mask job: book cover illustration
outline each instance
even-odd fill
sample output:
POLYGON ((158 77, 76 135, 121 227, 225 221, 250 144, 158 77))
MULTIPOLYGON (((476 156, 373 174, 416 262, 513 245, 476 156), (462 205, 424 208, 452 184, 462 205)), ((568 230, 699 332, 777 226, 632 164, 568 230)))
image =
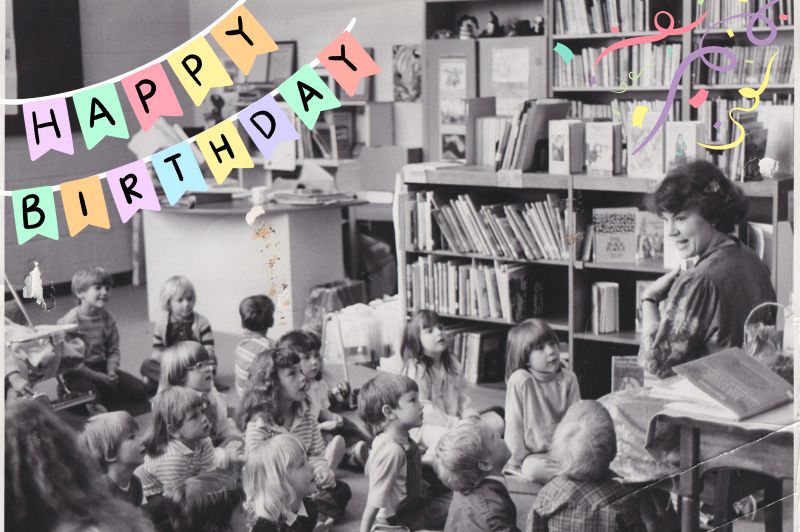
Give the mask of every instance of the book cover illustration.
POLYGON ((639 364, 636 356, 611 356, 611 362, 612 366, 611 387, 612 392, 640 387, 644 386, 644 368, 639 364))
POLYGON ((585 126, 586 140, 586 157, 587 173, 597 175, 612 175, 620 172, 620 160, 619 153, 621 149, 621 124, 608 122, 587 122, 585 126))
POLYGON ((636 260, 637 264, 663 265, 664 249, 664 225, 660 216, 656 214, 646 211, 639 211, 636 215, 636 260))
POLYGON ((549 172, 556 173, 564 174, 569 173, 569 122, 560 120, 553 120, 549 122, 549 172))
POLYGON ((697 142, 705 142, 702 136, 703 132, 703 124, 698 121, 678 121, 674 122, 668 121, 666 124, 665 154, 667 171, 681 164, 697 159, 703 159, 705 154, 705 149, 699 146, 697 142))
POLYGON ((642 127, 633 126, 627 127, 628 164, 626 173, 631 177, 641 177, 654 179, 664 177, 664 129, 659 129, 652 139, 637 154, 633 153, 653 127, 656 119, 656 113, 650 112, 645 116, 642 127))
POLYGON ((642 324, 643 317, 642 304, 642 299, 644 291, 653 281, 639 280, 636 281, 635 302, 636 313, 635 320, 635 332, 642 332, 643 329, 642 324))
POLYGON ((636 227, 638 208, 632 207, 630 208, 603 208, 593 209, 593 222, 595 237, 594 256, 596 262, 634 263, 636 254, 636 227))

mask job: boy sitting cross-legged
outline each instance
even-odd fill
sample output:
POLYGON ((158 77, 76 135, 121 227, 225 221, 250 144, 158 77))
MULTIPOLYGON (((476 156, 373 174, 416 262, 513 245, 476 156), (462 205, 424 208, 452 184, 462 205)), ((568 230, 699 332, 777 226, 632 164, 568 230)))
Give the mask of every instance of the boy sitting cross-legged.
POLYGON ((361 388, 358 401, 359 415, 375 436, 370 455, 365 468, 369 483, 368 497, 361 524, 361 532, 369 532, 375 523, 406 527, 410 530, 429 528, 441 529, 445 522, 451 498, 450 494, 431 497, 423 480, 421 454, 418 446, 409 436, 409 430, 422 425, 422 407, 419 401, 417 383, 403 375, 379 374, 361 388))

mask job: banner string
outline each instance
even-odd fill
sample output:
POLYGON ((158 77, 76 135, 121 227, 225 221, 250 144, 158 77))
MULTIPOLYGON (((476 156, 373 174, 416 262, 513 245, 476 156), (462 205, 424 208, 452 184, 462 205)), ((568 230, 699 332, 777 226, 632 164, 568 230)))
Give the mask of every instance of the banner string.
POLYGON ((59 98, 65 98, 86 90, 96 87, 118 82, 137 72, 141 71, 155 64, 163 62, 176 51, 199 37, 207 34, 235 9, 246 2, 248 0, 239 0, 215 21, 199 33, 179 46, 142 66, 116 77, 78 89, 57 94, 29 98, 13 99, 0 98, 0 104, 5 105, 17 105, 59 98))
MULTIPOLYGON (((351 32, 357 21, 356 17, 353 17, 343 32, 351 32)), ((319 65, 319 59, 315 58, 307 65, 313 68, 319 65)), ((239 118, 240 111, 225 119, 228 120, 237 121, 239 118)), ((202 132, 196 135, 191 137, 184 141, 188 144, 195 143, 196 136, 204 133, 202 132)), ((13 194, 13 191, 4 190, 3 195, 10 198, 13 194)), ((151 156, 146 157, 139 160, 149 164, 151 161, 151 156)), ((98 175, 100 180, 106 179, 106 172, 94 175, 98 175)), ((51 187, 54 192, 60 190, 60 185, 52 185, 51 187)), ((278 89, 276 88, 269 93, 270 96, 274 96, 278 94, 278 89)), ((246 0, 240 0, 235 7, 244 2, 246 0)))

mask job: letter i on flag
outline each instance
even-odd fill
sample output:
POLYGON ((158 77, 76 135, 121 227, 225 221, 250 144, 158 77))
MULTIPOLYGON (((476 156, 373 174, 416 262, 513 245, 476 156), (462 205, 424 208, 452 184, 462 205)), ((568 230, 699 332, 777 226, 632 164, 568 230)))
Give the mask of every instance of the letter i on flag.
POLYGON ((59 239, 58 226, 52 186, 33 188, 12 191, 12 201, 18 244, 22 245, 36 235, 41 235, 54 240, 59 239))
POLYGON ((160 116, 182 116, 183 112, 176 95, 168 79, 162 64, 158 63, 123 79, 121 83, 128 99, 143 130, 147 131, 160 116))
POLYGON ((87 148, 90 150, 107 136, 125 139, 129 139, 129 134, 124 116, 115 85, 111 83, 82 91, 72 96, 87 148))
POLYGON ((218 184, 223 183, 233 168, 254 168, 254 163, 233 122, 229 120, 224 120, 215 126, 197 135, 196 142, 202 153, 218 184))
POLYGON ((62 98, 23 104, 22 108, 30 157, 33 162, 52 149, 64 153, 74 155, 74 146, 66 100, 62 98))
POLYGON ((257 56, 266 53, 272 52, 278 49, 277 45, 265 29, 243 4, 231 13, 216 26, 210 30, 211 35, 236 65, 245 75, 249 74, 257 56))
POLYGON ((252 104, 239 113, 239 120, 245 130, 265 159, 269 160, 278 144, 283 141, 293 141, 298 140, 299 136, 292 123, 274 98, 268 94, 252 104))
POLYGON ((350 32, 344 32, 321 51, 317 57, 321 63, 331 74, 336 81, 349 96, 354 95, 361 79, 378 74, 381 70, 372 58, 355 39, 350 32))
POLYGON ((167 60, 195 105, 199 107, 211 88, 228 86, 233 84, 233 82, 219 59, 216 55, 205 37, 199 37, 170 55, 167 60))
POLYGON ((278 90, 284 99, 299 117, 308 129, 312 129, 316 123, 322 111, 338 108, 342 105, 325 82, 319 76, 310 65, 305 65, 289 78, 279 85, 278 90))
POLYGON ((153 184, 144 161, 139 160, 124 166, 106 172, 106 178, 122 222, 125 223, 140 209, 155 211, 160 211, 161 207, 153 184))
POLYGON ((90 225, 110 230, 110 224, 101 183, 98 176, 91 176, 61 184, 60 188, 62 202, 70 236, 73 237, 90 225))
POLYGON ((151 161, 171 206, 174 205, 186 191, 207 191, 207 186, 199 166, 188 143, 184 142, 158 152, 151 156, 151 161))

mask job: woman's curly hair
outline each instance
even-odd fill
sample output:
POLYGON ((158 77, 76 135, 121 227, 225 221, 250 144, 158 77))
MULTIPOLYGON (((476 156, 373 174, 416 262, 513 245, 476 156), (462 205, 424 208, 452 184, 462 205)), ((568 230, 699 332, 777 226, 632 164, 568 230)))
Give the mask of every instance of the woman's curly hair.
POLYGON ((674 214, 684 211, 695 209, 721 233, 730 233, 743 220, 748 211, 749 201, 742 189, 729 180, 717 166, 708 161, 696 160, 681 165, 671 170, 652 194, 647 199, 648 209, 654 213, 661 214, 666 212, 674 214))
POLYGON ((96 461, 78 445, 77 434, 51 410, 37 401, 23 401, 7 405, 5 423, 5 503, 6 507, 5 526, 7 530, 35 530, 41 532, 66 529, 85 530, 94 527, 103 532, 153 532, 152 525, 139 510, 116 498, 112 495, 96 461))
POLYGON ((248 422, 257 415, 263 415, 266 421, 272 424, 283 424, 279 409, 280 383, 278 375, 278 369, 288 369, 300 363, 300 356, 296 351, 287 346, 279 346, 263 351, 258 354, 249 370, 247 387, 242 399, 236 420, 239 428, 244 431, 248 422))

